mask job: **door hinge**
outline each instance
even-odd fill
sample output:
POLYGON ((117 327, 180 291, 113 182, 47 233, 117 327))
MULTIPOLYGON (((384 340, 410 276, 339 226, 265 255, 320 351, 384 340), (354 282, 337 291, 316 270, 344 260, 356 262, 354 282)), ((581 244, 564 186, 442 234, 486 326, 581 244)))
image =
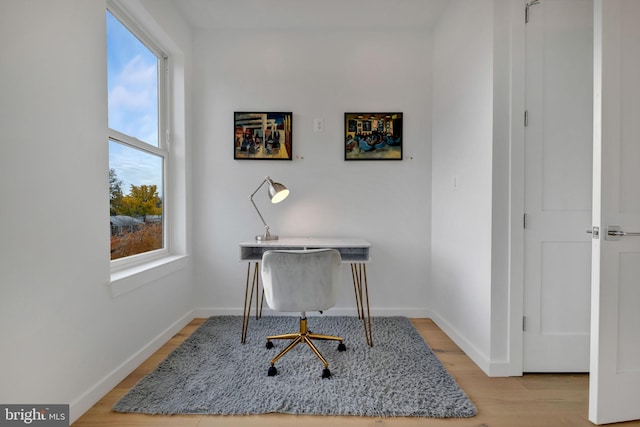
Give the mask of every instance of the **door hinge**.
POLYGON ((526 316, 523 316, 522 319, 522 330, 523 332, 526 331, 526 316))
POLYGON ((523 229, 526 229, 527 227, 527 215, 525 212, 523 215, 523 229))
POLYGON ((529 122, 529 119, 528 110, 525 110, 524 113, 524 126, 527 127, 529 122))
POLYGON ((530 14, 530 10, 529 12, 530 7, 535 5, 539 4, 540 1, 538 0, 533 0, 529 2, 528 2, 525 7, 525 23, 527 23, 529 22, 530 14))

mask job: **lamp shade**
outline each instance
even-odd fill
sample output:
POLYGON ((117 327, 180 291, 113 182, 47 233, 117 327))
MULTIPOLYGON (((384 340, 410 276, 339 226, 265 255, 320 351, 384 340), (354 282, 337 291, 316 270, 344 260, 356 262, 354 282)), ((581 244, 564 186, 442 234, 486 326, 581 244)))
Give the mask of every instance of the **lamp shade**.
POLYGON ((269 196, 272 203, 278 203, 282 201, 287 198, 289 194, 289 190, 283 184, 271 181, 269 184, 269 196))

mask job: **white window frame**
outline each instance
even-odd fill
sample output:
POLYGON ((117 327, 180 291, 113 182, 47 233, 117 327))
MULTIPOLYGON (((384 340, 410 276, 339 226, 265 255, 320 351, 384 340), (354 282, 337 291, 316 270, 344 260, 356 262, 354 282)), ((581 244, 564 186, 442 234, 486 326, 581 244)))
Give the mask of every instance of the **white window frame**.
MULTIPOLYGON (((186 266, 186 255, 184 251, 184 241, 179 246, 183 249, 178 253, 172 249, 172 245, 174 229, 172 219, 174 208, 174 200, 171 184, 170 173, 174 171, 170 137, 172 133, 170 128, 171 118, 170 112, 174 111, 170 101, 170 58, 149 33, 118 5, 119 0, 108 0, 106 9, 115 17, 158 58, 158 147, 110 128, 108 130, 108 137, 107 144, 111 140, 138 150, 159 156, 163 159, 163 248, 110 261, 111 271, 111 278, 109 283, 114 297, 120 295, 175 271, 186 266)), ((182 170, 185 168, 174 168, 182 170)))

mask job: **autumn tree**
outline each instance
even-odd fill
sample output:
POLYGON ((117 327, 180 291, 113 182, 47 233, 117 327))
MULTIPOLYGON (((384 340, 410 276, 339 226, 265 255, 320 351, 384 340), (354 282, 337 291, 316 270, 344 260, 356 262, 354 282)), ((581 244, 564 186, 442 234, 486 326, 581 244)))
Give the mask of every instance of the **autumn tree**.
POLYGON ((162 215, 162 201, 158 194, 157 187, 156 185, 131 185, 130 193, 121 199, 121 205, 118 210, 118 214, 136 217, 142 217, 145 222, 148 215, 162 215))
POLYGON ((140 218, 145 222, 128 228, 119 229, 115 233, 112 228, 111 241, 111 260, 159 249, 163 247, 163 229, 162 222, 151 221, 147 224, 147 216, 152 215, 162 216, 162 200, 159 195, 156 185, 131 185, 129 194, 123 196, 122 187, 122 181, 118 178, 115 170, 110 168, 109 173, 110 197, 110 215, 121 215, 140 218))

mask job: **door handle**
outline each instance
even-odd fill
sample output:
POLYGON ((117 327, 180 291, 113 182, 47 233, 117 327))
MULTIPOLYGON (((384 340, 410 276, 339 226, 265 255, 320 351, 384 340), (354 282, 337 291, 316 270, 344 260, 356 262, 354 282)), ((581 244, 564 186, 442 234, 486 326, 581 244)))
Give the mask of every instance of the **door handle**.
POLYGON ((607 226, 607 233, 606 240, 610 240, 615 241, 620 240, 621 237, 629 237, 640 236, 640 232, 626 232, 621 230, 620 226, 612 225, 607 226))

